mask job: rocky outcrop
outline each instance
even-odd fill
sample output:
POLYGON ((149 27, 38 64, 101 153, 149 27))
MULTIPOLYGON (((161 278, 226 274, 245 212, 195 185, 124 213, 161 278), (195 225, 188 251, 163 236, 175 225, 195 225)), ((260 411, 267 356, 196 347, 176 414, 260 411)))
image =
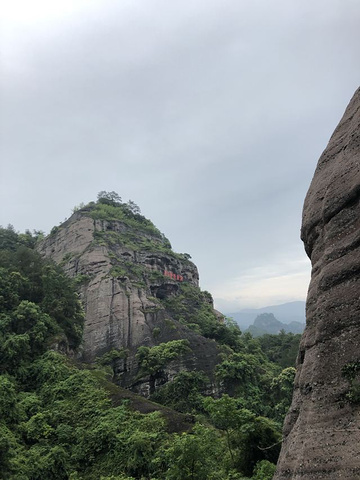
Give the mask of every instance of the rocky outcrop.
MULTIPOLYGON (((98 205, 92 204, 76 212, 59 227, 55 227, 52 232, 39 246, 40 253, 60 264, 68 275, 76 279, 85 311, 85 323, 81 359, 89 363, 113 349, 127 351, 127 358, 115 360, 115 370, 117 382, 147 396, 153 387, 148 379, 138 380, 138 367, 135 357, 138 346, 150 346, 176 339, 186 339, 190 342, 191 352, 179 361, 173 362, 164 370, 156 381, 160 384, 172 379, 180 369, 203 370, 211 376, 215 366, 218 352, 214 341, 205 338, 173 319, 166 310, 163 300, 177 294, 182 283, 198 288, 199 277, 197 269, 186 254, 177 254, 173 252, 168 240, 144 217, 133 217, 121 219, 103 219, 98 205)), ((122 215, 121 208, 117 214, 122 215)))
POLYGON ((285 421, 283 443, 275 480, 360 479, 360 272, 360 90, 358 88, 320 159, 304 204, 302 231, 302 239, 312 264, 312 274, 307 300, 306 316, 307 322, 300 346, 292 405, 285 421))

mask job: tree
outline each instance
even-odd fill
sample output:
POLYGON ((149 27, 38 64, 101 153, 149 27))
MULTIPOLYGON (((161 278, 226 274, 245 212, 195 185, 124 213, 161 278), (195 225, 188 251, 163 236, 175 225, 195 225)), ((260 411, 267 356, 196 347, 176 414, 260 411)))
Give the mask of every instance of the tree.
POLYGON ((114 191, 109 192, 105 191, 100 191, 97 196, 97 199, 98 203, 102 203, 117 206, 121 204, 122 200, 120 196, 114 191))
POLYGON ((216 400, 210 397, 209 397, 204 400, 204 408, 209 415, 212 423, 217 428, 224 431, 226 435, 226 443, 231 460, 231 464, 233 468, 236 466, 235 454, 234 450, 236 449, 235 434, 242 424, 248 422, 254 415, 250 412, 241 408, 238 400, 230 397, 227 395, 223 395, 220 399, 216 400))
POLYGON ((266 354, 271 361, 280 365, 283 369, 289 367, 294 367, 299 348, 300 338, 301 340, 301 334, 286 333, 282 330, 278 335, 270 334, 266 334, 259 337, 258 340, 264 353, 266 354))
POLYGON ((276 413, 275 418, 282 423, 291 404, 293 389, 294 382, 296 371, 295 367, 289 367, 281 371, 279 375, 272 380, 271 385, 271 391, 274 405, 276 405, 274 409, 276 413))
POLYGON ((140 207, 134 202, 134 201, 130 200, 126 203, 126 207, 130 210, 130 212, 135 215, 140 215, 141 213, 140 207))
POLYGON ((136 356, 139 363, 141 374, 145 375, 147 374, 154 375, 157 373, 171 361, 175 359, 182 354, 190 351, 188 340, 175 340, 163 343, 157 346, 151 347, 143 346, 139 347, 136 356))
POLYGON ((181 371, 172 382, 169 382, 155 392, 151 399, 157 402, 170 407, 178 411, 183 412, 195 413, 203 410, 203 399, 201 392, 205 390, 208 379, 203 372, 193 371, 194 372, 185 371, 181 371))
POLYGON ((206 427, 200 424, 196 424, 191 433, 184 433, 174 436, 164 449, 162 455, 165 466, 167 464, 166 480, 220 480, 225 478, 220 459, 221 459, 223 451, 223 445, 221 439, 217 433, 213 428, 206 427))
POLYGON ((10 250, 15 250, 17 246, 18 242, 18 236, 14 229, 13 225, 9 224, 6 228, 2 228, 0 225, 0 249, 3 250, 3 249, 10 250))
POLYGON ((232 468, 236 469, 247 475, 251 475, 257 462, 264 459, 276 464, 280 449, 280 442, 281 436, 276 423, 265 417, 258 417, 248 410, 241 407, 241 400, 232 398, 227 395, 223 395, 220 399, 216 400, 209 397, 204 400, 204 406, 214 426, 224 431, 232 468))
POLYGON ((276 467, 276 465, 266 460, 261 460, 261 461, 257 463, 255 468, 254 471, 254 476, 253 474, 252 480, 272 480, 273 477, 275 473, 276 467))

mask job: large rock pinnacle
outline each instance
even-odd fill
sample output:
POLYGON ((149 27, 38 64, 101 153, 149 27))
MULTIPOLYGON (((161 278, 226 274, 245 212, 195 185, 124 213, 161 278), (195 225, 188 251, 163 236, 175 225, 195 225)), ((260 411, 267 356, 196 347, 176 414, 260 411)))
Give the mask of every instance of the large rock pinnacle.
POLYGON ((360 88, 355 93, 319 161, 304 204, 301 236, 312 263, 312 275, 307 298, 307 325, 301 341, 297 364, 297 371, 293 401, 285 422, 284 439, 275 480, 360 479, 360 225, 360 88))
POLYGON ((178 254, 172 251, 170 243, 150 221, 139 215, 127 216, 124 205, 106 205, 93 202, 75 212, 64 224, 54 228, 52 232, 38 247, 39 252, 62 266, 65 272, 76 280, 85 312, 85 320, 81 358, 85 362, 93 362, 112 350, 125 352, 123 356, 114 361, 114 381, 148 396, 157 386, 156 381, 165 383, 183 369, 205 371, 212 382, 213 371, 217 362, 218 348, 214 340, 206 338, 180 321, 173 318, 166 301, 177 296, 181 297, 181 293, 186 286, 189 291, 198 293, 198 299, 208 306, 207 311, 215 321, 221 321, 213 307, 211 295, 200 294, 198 270, 190 260, 188 254, 178 254), (175 360, 165 368, 160 377, 155 379, 140 375, 136 354, 140 346, 150 347, 171 341, 188 339, 190 351, 179 360, 175 360), (105 214, 108 218, 101 218, 105 214))

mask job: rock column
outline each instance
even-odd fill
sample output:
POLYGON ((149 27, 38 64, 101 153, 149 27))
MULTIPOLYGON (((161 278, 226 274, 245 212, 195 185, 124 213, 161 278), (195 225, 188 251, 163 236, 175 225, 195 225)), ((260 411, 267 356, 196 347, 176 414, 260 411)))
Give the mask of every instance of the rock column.
POLYGON ((297 372, 292 404, 284 424, 284 440, 275 476, 275 480, 360 479, 360 88, 355 93, 319 161, 304 204, 301 236, 312 265, 312 275, 308 293, 306 310, 307 324, 301 341, 297 364, 297 372))

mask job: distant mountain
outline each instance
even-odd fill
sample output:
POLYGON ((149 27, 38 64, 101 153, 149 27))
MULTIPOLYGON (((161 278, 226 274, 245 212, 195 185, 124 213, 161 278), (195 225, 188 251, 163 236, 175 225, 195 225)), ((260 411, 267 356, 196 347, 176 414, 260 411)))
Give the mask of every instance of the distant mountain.
POLYGON ((275 316, 271 313, 262 313, 256 317, 253 324, 249 326, 249 328, 245 331, 248 331, 255 337, 265 334, 279 334, 282 329, 287 333, 293 333, 295 334, 303 332, 305 324, 300 322, 294 321, 288 324, 282 322, 275 318, 275 316))
POLYGON ((257 316, 263 313, 268 313, 273 314, 277 321, 281 322, 284 324, 289 325, 296 321, 295 327, 296 329, 297 323, 305 324, 305 301, 295 301, 279 305, 274 305, 256 309, 244 309, 237 312, 229 313, 225 314, 229 317, 233 318, 243 330, 253 324, 257 316))

